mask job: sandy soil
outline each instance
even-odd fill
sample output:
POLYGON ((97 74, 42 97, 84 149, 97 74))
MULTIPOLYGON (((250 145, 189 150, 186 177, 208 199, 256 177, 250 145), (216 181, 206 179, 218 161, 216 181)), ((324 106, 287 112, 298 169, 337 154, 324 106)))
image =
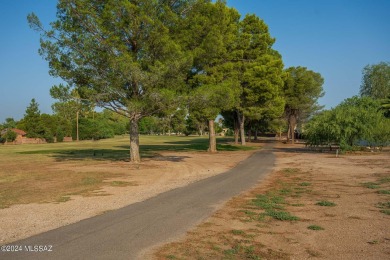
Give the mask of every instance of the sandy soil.
POLYGON ((254 189, 234 198, 205 222, 176 242, 165 245, 156 251, 154 257, 158 259, 307 259, 315 258, 328 259, 390 259, 390 216, 380 212, 382 203, 390 204, 390 194, 381 194, 377 191, 390 191, 390 153, 367 153, 344 155, 336 158, 335 154, 304 151, 304 146, 280 144, 276 147, 277 163, 273 173, 254 189), (301 219, 297 221, 282 221, 274 219, 258 219, 259 213, 252 207, 255 196, 280 189, 278 195, 285 191, 287 204, 283 205, 286 211, 301 219), (323 200, 334 202, 337 206, 327 207, 316 205, 316 203, 323 200), (313 224, 321 227, 325 230, 311 230, 307 228, 313 224), (374 187, 368 188, 363 185, 371 182, 376 183, 374 187))
POLYGON ((62 226, 77 222, 84 219, 137 202, 150 198, 158 194, 226 171, 251 155, 255 151, 240 152, 221 152, 211 155, 207 153, 196 152, 176 153, 162 153, 160 157, 145 160, 138 166, 131 166, 124 162, 111 162, 103 165, 95 166, 89 164, 84 166, 57 163, 54 167, 58 168, 65 167, 70 170, 73 166, 77 172, 87 171, 95 171, 122 172, 126 173, 124 178, 107 180, 107 182, 116 181, 132 182, 132 186, 120 187, 105 186, 103 190, 96 191, 94 196, 83 197, 79 196, 72 196, 70 201, 59 203, 51 203, 14 205, 9 208, 0 209, 0 244, 5 244, 62 226))

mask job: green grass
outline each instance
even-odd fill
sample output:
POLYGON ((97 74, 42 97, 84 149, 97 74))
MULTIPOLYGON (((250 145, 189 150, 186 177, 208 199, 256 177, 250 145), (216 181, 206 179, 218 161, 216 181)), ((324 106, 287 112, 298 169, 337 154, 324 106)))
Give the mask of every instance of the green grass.
POLYGON ((255 199, 252 200, 252 204, 257 207, 266 210, 272 210, 276 209, 283 210, 284 208, 284 206, 280 204, 286 204, 284 198, 280 196, 275 196, 268 194, 259 194, 261 195, 257 195, 255 199))
POLYGON ((240 230, 233 230, 230 232, 234 235, 243 235, 246 233, 244 231, 240 230))
POLYGON ((324 228, 320 226, 316 225, 311 225, 307 227, 308 229, 313 230, 324 230, 324 228))
POLYGON ((380 194, 390 194, 390 190, 378 190, 377 193, 380 194))
POLYGON ((328 201, 327 201, 323 200, 325 201, 320 201, 314 204, 320 206, 332 207, 336 206, 336 204, 332 202, 328 201))
POLYGON ((267 216, 269 216, 277 220, 284 221, 295 221, 300 220, 300 218, 296 216, 290 214, 289 212, 283 211, 267 210, 266 213, 263 213, 267 216))
POLYGON ((376 207, 381 209, 380 212, 386 214, 386 215, 390 215, 390 201, 386 201, 388 202, 379 202, 376 206, 376 207))
POLYGON ((386 215, 390 215, 390 209, 383 209, 385 210, 380 210, 380 212, 386 214, 386 215))
POLYGON ((380 188, 379 183, 371 182, 365 182, 367 183, 362 183, 362 186, 370 189, 376 189, 380 188))
POLYGON ((390 177, 387 177, 379 179, 379 183, 381 184, 390 183, 390 177))
POLYGON ((308 182, 303 182, 298 185, 300 186, 309 186, 312 184, 308 182))

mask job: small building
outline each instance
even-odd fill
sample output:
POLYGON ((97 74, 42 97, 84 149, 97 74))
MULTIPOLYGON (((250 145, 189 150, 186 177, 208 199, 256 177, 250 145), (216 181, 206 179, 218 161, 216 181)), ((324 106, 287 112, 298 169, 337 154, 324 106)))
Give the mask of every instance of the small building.
POLYGON ((5 142, 5 144, 35 144, 46 143, 46 140, 41 138, 28 138, 26 137, 27 133, 24 131, 19 129, 13 128, 9 129, 9 128, 1 131, 1 137, 9 131, 12 131, 16 133, 17 135, 15 141, 11 142, 5 142))
POLYGON ((13 143, 17 144, 21 144, 23 143, 23 139, 26 135, 27 133, 24 131, 19 129, 13 128, 7 128, 9 129, 5 129, 1 131, 1 136, 5 135, 8 131, 12 131, 16 133, 17 135, 17 136, 14 142, 13 143))

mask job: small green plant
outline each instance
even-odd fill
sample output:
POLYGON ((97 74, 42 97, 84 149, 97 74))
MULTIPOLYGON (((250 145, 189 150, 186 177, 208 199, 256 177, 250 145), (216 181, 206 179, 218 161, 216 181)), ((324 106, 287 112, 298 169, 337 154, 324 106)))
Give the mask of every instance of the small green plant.
POLYGON ((375 244, 379 244, 379 241, 377 240, 374 240, 366 242, 373 245, 375 244))
POLYGON ((274 209, 283 209, 285 208, 281 205, 279 204, 285 204, 285 201, 283 197, 277 196, 273 196, 268 194, 266 195, 262 194, 256 196, 256 199, 253 199, 252 202, 254 205, 260 208, 265 210, 274 209))
POLYGON ((387 183, 390 183, 390 177, 384 177, 386 178, 382 178, 378 181, 382 184, 387 183))
POLYGON ((362 183, 362 186, 370 189, 378 189, 380 187, 379 184, 380 183, 370 182, 365 182, 367 183, 362 183))
POLYGON ((377 205, 378 208, 386 209, 390 209, 390 201, 386 202, 379 202, 377 205))
POLYGON ((308 182, 303 182, 298 185, 300 186, 309 186, 312 184, 308 182))
POLYGON ((336 204, 332 202, 328 201, 320 201, 315 204, 316 205, 320 206, 324 206, 331 207, 336 206, 336 204))
POLYGON ((380 212, 386 214, 386 215, 390 215, 390 209, 383 209, 385 210, 380 210, 380 212))
POLYGON ((300 219, 299 217, 292 215, 288 212, 283 211, 267 210, 265 214, 275 219, 282 221, 296 221, 300 219))
POLYGON ((307 227, 308 229, 313 230, 324 230, 324 228, 320 226, 316 225, 311 225, 307 227))
POLYGON ((296 204, 291 204, 291 206, 298 207, 306 206, 304 205, 306 204, 298 203, 296 204))
POLYGON ((292 174, 296 173, 300 170, 296 168, 286 168, 282 170, 283 173, 288 175, 291 174, 292 174))
POLYGON ((377 193, 380 194, 390 194, 390 190, 378 190, 377 193))
POLYGON ((245 234, 245 232, 241 230, 232 230, 232 232, 231 230, 232 234, 237 235, 241 235, 245 234))
POLYGON ((99 180, 93 177, 87 177, 83 178, 81 182, 82 182, 82 185, 94 185, 101 182, 101 180, 99 180))

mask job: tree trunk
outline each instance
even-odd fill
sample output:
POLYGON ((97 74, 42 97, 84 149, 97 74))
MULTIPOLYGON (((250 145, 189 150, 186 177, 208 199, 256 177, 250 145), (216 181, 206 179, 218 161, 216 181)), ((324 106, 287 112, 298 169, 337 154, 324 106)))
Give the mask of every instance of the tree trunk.
POLYGON ((291 143, 294 144, 295 142, 295 130, 296 122, 296 118, 295 114, 290 114, 289 119, 289 125, 291 137, 291 143))
POLYGON ((130 123, 130 162, 135 163, 140 163, 141 161, 139 150, 139 118, 131 118, 130 123))
POLYGON ((209 120, 209 147, 208 152, 214 153, 217 152, 216 143, 216 138, 214 124, 215 123, 214 120, 209 120))
POLYGON ((241 114, 237 111, 238 120, 240 129, 241 143, 241 145, 245 146, 246 145, 245 138, 245 128, 244 130, 245 116, 243 115, 239 115, 241 114))
POLYGON ((238 145, 239 137, 239 125, 236 118, 234 118, 234 136, 235 144, 238 145))
POLYGON ((256 129, 254 133, 255 135, 254 136, 254 140, 257 141, 258 139, 258 130, 256 129))
POLYGON ((252 131, 250 128, 248 131, 248 143, 251 143, 252 131))

